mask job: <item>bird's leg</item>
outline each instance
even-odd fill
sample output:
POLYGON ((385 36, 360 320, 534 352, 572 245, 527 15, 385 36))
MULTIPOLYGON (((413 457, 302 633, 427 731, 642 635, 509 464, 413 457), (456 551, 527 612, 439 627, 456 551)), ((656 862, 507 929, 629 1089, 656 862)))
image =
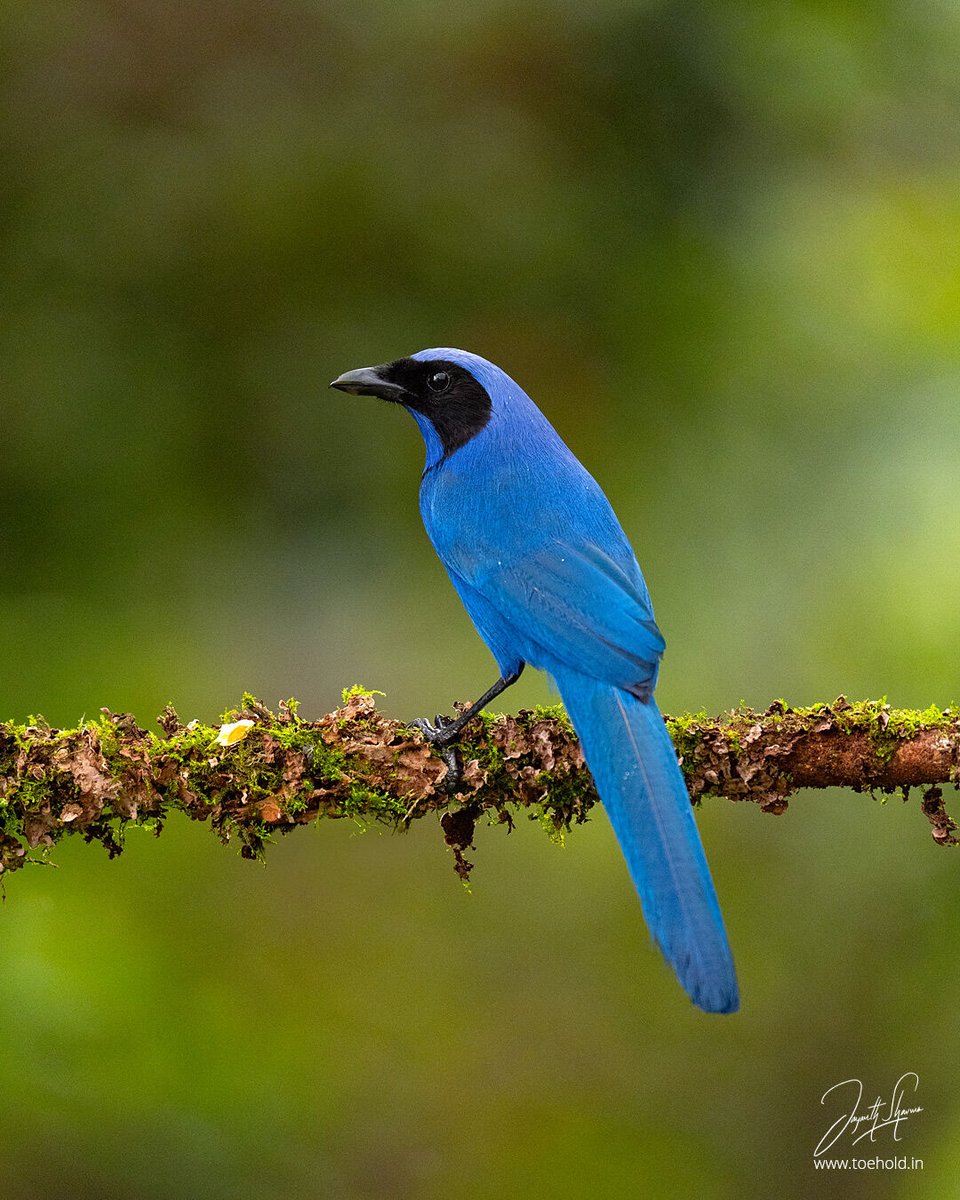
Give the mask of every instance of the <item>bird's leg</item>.
POLYGON ((491 701, 519 679, 523 666, 517 671, 501 677, 473 704, 456 718, 452 720, 439 715, 435 718, 436 724, 432 724, 424 718, 417 718, 410 722, 410 727, 418 729, 427 741, 439 746, 447 745, 457 740, 462 729, 471 720, 491 701))
POLYGON ((501 677, 473 704, 457 717, 451 720, 440 715, 435 716, 435 724, 424 718, 416 718, 409 723, 410 727, 418 730, 426 740, 436 747, 448 769, 448 775, 445 781, 448 787, 455 786, 459 780, 460 770, 453 744, 457 741, 462 730, 486 705, 518 680, 523 669, 523 663, 517 670, 501 677))

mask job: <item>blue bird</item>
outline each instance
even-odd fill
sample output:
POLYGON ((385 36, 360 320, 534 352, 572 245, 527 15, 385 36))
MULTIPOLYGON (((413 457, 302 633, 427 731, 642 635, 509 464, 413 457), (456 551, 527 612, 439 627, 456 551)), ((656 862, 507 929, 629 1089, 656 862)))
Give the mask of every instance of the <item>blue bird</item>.
POLYGON ((330 385, 346 393, 370 395, 402 404, 417 422, 427 449, 420 490, 420 508, 426 531, 471 619, 499 665, 501 679, 456 720, 422 728, 432 741, 449 747, 468 720, 518 678, 527 663, 546 671, 555 681, 624 854, 652 935, 693 1002, 707 1012, 734 1012, 739 1006, 737 979, 719 907, 675 750, 653 696, 664 645, 636 557, 604 493, 524 391, 502 370, 482 357, 457 349, 441 348, 342 375, 330 385))

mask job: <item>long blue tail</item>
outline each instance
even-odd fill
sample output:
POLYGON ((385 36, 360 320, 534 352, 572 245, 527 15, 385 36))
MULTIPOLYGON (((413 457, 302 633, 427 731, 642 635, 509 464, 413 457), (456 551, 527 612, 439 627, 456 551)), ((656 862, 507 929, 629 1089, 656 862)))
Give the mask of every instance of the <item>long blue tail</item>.
POLYGON ((740 1007, 736 974, 719 907, 676 753, 655 701, 644 702, 619 689, 571 671, 552 671, 569 716, 580 738, 585 757, 624 854, 652 935, 694 1003, 708 1012, 734 1012, 740 1007))

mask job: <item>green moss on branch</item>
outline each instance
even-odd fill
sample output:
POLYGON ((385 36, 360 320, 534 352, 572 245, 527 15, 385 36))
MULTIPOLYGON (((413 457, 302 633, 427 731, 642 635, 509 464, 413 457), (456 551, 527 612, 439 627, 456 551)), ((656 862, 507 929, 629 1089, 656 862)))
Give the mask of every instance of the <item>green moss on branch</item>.
MULTIPOLYGON (((229 745, 218 744, 221 725, 183 724, 172 707, 160 714, 160 734, 141 728, 132 716, 103 710, 101 717, 70 730, 54 730, 41 718, 0 724, 0 874, 44 855, 64 836, 78 834, 117 855, 130 824, 159 832, 173 810, 209 824, 221 841, 238 841, 243 856, 260 859, 272 837, 328 816, 404 828, 412 820, 436 812, 459 874, 466 879, 471 866, 465 857, 480 819, 511 827, 519 813, 540 821, 556 837, 585 819, 597 798, 570 724, 560 707, 475 719, 458 750, 463 771, 455 790, 448 787, 446 767, 419 734, 378 711, 374 694, 357 687, 344 693, 343 705, 317 722, 302 721, 292 700, 272 712, 248 694, 222 721, 251 723, 246 735, 229 745)), ((779 700, 763 713, 741 708, 714 720, 702 714, 667 719, 694 802, 705 794, 757 802, 765 812, 783 812, 789 795, 803 787, 838 786, 881 793, 924 788, 923 812, 940 844, 955 844, 955 825, 945 811, 940 784, 957 781, 960 761, 960 723, 956 709, 899 710, 879 700, 851 704, 842 698, 833 703, 793 709, 779 700)))

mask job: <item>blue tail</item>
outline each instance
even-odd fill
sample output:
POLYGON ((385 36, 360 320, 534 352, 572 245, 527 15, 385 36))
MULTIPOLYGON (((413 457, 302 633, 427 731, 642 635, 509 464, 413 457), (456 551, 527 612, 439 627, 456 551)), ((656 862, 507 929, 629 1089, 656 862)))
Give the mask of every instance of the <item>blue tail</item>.
POLYGON ((566 670, 552 672, 626 859, 651 933, 693 1002, 707 1012, 735 1012, 740 1003, 734 966, 713 884, 698 833, 686 787, 673 746, 656 703, 652 699, 644 702, 609 684, 566 670))

